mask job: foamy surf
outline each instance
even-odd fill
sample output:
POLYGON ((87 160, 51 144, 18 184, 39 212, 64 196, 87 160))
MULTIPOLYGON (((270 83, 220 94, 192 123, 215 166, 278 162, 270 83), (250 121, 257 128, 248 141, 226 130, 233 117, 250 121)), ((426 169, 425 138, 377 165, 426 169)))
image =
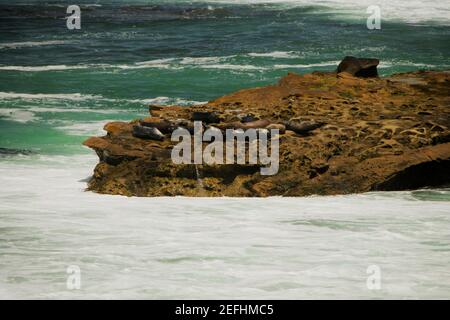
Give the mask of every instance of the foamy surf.
MULTIPOLYGON (((450 244, 447 234, 450 224, 448 201, 434 201, 424 192, 422 200, 412 192, 376 193, 357 195, 320 197, 247 199, 243 198, 132 198, 97 194, 84 191, 87 181, 98 158, 91 152, 82 156, 28 156, 19 160, 0 161, 0 214, 2 221, 3 255, 9 258, 0 271, 0 298, 77 298, 94 299, 107 298, 198 299, 219 296, 225 299, 247 299, 356 298, 446 298, 448 293, 450 273, 448 269, 450 244), (69 265, 80 266, 82 274, 81 290, 66 291, 66 270, 69 265), (366 288, 367 268, 371 265, 380 266, 382 276, 382 289, 373 291, 366 288)), ((449 190, 437 190, 440 196, 450 196, 449 190)))
MULTIPOLYGON (((275 69, 286 69, 293 68, 302 69, 307 68, 322 67, 326 67, 331 66, 336 67, 339 63, 341 61, 330 61, 321 63, 301 64, 276 64, 272 67, 275 69)), ((334 71, 335 68, 330 68, 330 71, 334 71)))
MULTIPOLYGON (((0 66, 0 71, 9 71, 32 72, 36 72, 57 71, 80 70, 80 69, 103 68, 107 68, 112 66, 104 64, 95 64, 93 65, 56 65, 34 66, 0 66)), ((119 67, 121 66, 116 66, 119 67)))
POLYGON ((57 119, 59 113, 69 114, 72 113, 76 114, 83 113, 105 115, 118 114, 128 112, 127 110, 114 109, 106 110, 99 109, 79 108, 40 107, 24 106, 25 107, 8 108, 0 107, 0 117, 10 120, 24 123, 32 121, 42 120, 42 115, 46 115, 46 119, 48 120, 48 114, 57 114, 53 117, 57 119))
POLYGON ((15 49, 27 47, 48 46, 52 46, 65 44, 68 42, 64 40, 49 40, 47 41, 30 41, 18 42, 4 43, 0 43, 0 49, 15 49))
MULTIPOLYGON (((320 67, 336 67, 341 60, 336 60, 306 63, 307 59, 313 57, 316 61, 318 56, 297 53, 291 52, 275 51, 277 52, 255 53, 247 53, 239 55, 216 57, 187 57, 179 58, 159 59, 137 62, 130 64, 99 64, 77 65, 58 65, 36 66, 0 66, 0 71, 39 72, 45 72, 79 70, 84 70, 88 73, 105 73, 118 71, 123 72, 144 69, 176 70, 205 69, 209 69, 226 70, 247 72, 258 71, 267 71, 279 69, 290 69, 295 68, 300 69, 320 67), (281 59, 288 63, 277 63, 277 59, 281 59), (245 64, 239 63, 240 59, 249 62, 245 64)), ((448 64, 440 65, 398 60, 383 60, 380 65, 381 68, 410 66, 420 68, 449 68, 448 64)), ((6 93, 0 91, 0 98, 7 97, 6 93)), ((376 48, 370 51, 380 51, 385 50, 382 48, 376 48)))
POLYGON ((6 119, 22 123, 26 123, 29 122, 34 121, 37 119, 34 112, 32 112, 28 110, 9 108, 0 108, 0 119, 6 119))
POLYGON ((290 59, 295 58, 299 58, 303 57, 303 55, 297 52, 291 51, 271 51, 273 52, 249 53, 248 52, 248 56, 253 57, 262 57, 277 58, 290 59))
POLYGON ((142 103, 140 104, 149 105, 183 105, 187 106, 196 105, 201 105, 207 103, 207 101, 198 101, 181 98, 160 96, 160 97, 151 98, 145 99, 139 99, 129 100, 129 102, 142 103))
MULTIPOLYGON (((410 23, 440 23, 446 25, 450 25, 450 0, 435 1, 433 0, 379 0, 375 2, 371 0, 323 0, 319 1, 303 0, 217 0, 213 3, 248 4, 262 4, 283 5, 288 9, 294 7, 306 7, 317 6, 331 13, 335 14, 337 18, 342 17, 353 19, 358 19, 368 17, 366 10, 370 5, 377 5, 382 9, 382 18, 391 21, 400 21, 410 23)), ((201 0, 194 2, 202 2, 201 0)))
POLYGON ((83 94, 79 93, 64 94, 54 93, 56 94, 33 93, 28 93, 6 92, 0 92, 0 99, 26 99, 30 100, 41 99, 53 99, 68 100, 79 101, 96 99, 100 99, 103 97, 96 95, 83 94))
POLYGON ((104 124, 114 121, 118 121, 113 119, 109 120, 105 119, 100 121, 93 121, 83 122, 65 121, 69 123, 64 125, 60 125, 55 128, 58 130, 60 130, 67 134, 71 135, 82 136, 101 136, 107 133, 103 130, 104 124))

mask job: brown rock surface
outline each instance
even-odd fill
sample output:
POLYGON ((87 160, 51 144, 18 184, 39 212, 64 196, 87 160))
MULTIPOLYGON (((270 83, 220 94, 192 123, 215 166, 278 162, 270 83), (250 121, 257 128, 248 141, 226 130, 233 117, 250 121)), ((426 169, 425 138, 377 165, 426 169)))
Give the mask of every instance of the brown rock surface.
POLYGON ((175 143, 170 141, 170 133, 162 142, 133 137, 132 130, 139 120, 130 123, 114 122, 105 125, 107 136, 90 138, 83 143, 96 151, 100 159, 88 189, 101 193, 142 196, 186 195, 191 196, 270 196, 274 195, 293 196, 357 193, 373 190, 402 190, 450 183, 450 72, 420 71, 396 75, 386 78, 357 78, 348 73, 315 73, 303 75, 289 74, 281 79, 278 84, 259 88, 242 90, 219 98, 204 105, 191 107, 169 106, 150 106, 151 118, 147 118, 147 125, 164 120, 177 123, 191 123, 193 113, 209 111, 221 122, 213 125, 219 128, 245 125, 240 120, 244 116, 286 126, 286 131, 280 135, 280 172, 272 176, 261 176, 258 165, 191 165, 177 165, 172 163, 170 156, 171 150, 175 143), (314 129, 304 134, 299 134, 290 130, 286 123, 319 123, 314 129))

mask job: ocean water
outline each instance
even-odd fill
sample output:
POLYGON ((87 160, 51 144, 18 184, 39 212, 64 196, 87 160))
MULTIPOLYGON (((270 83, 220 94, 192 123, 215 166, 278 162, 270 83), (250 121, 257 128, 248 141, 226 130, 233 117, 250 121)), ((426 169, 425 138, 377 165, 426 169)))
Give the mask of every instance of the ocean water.
POLYGON ((129 120, 147 115, 147 104, 197 104, 239 89, 273 83, 288 72, 306 73, 317 70, 333 70, 344 55, 381 58, 380 74, 384 75, 421 69, 449 70, 450 64, 450 1, 377 1, 382 10, 382 29, 371 31, 366 29, 367 7, 372 1, 343 0, 307 1, 232 1, 77 1, 81 8, 81 30, 71 31, 65 27, 66 3, 61 1, 0 1, 0 148, 27 150, 7 155, 0 150, 0 298, 348 298, 450 298, 450 188, 328 197, 249 199, 130 198, 100 195, 83 191, 97 159, 93 152, 80 145, 87 136, 103 134, 102 126, 110 120, 129 120), (66 268, 71 265, 80 266, 81 289, 68 291, 66 268), (372 265, 379 266, 381 274, 381 290, 368 290, 366 269, 372 265))
POLYGON ((93 155, 74 156, 36 157, 32 166, 26 161, 5 161, 0 168, 0 293, 1 298, 97 299, 122 298, 170 299, 223 298, 280 298, 293 299, 330 298, 448 298, 450 290, 450 217, 449 213, 450 189, 421 190, 412 192, 389 192, 327 197, 247 199, 231 198, 129 198, 84 192, 85 182, 97 160, 93 155), (65 272, 69 266, 78 266, 81 272, 81 286, 79 290, 68 290, 66 283, 69 275, 65 272), (369 265, 380 269, 380 290, 368 290, 367 283, 369 265))

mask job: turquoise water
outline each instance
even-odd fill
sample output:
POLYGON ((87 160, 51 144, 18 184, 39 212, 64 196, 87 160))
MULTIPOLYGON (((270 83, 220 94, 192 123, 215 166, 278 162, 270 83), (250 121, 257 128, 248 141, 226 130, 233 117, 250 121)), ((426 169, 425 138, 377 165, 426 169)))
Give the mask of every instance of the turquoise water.
POLYGON ((365 27, 369 0, 279 1, 236 0, 212 1, 75 1, 81 5, 82 30, 70 31, 65 27, 65 2, 19 1, 13 2, 0 0, 0 147, 31 151, 0 156, 0 298, 254 298, 450 298, 450 243, 449 188, 327 197, 249 199, 130 198, 85 192, 86 182, 98 160, 94 152, 80 145, 87 136, 104 134, 102 126, 110 120, 128 120, 148 115, 147 104, 197 104, 239 89, 274 83, 288 72, 306 73, 317 70, 333 70, 345 55, 381 58, 381 75, 421 69, 447 70, 450 66, 450 1, 378 0, 382 8, 382 30, 370 31, 365 27), (67 269, 72 264, 81 269, 81 289, 70 291, 66 285, 67 269), (367 286, 367 268, 374 265, 381 269, 381 290, 370 290, 367 286))

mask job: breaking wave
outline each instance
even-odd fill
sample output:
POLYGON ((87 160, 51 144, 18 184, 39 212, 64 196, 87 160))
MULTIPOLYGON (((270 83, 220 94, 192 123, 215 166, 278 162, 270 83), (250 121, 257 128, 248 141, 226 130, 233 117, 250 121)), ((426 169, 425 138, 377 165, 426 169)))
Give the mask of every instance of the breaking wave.
POLYGON ((32 41, 20 42, 4 43, 0 43, 0 49, 14 49, 26 47, 47 46, 57 45, 61 45, 66 43, 66 41, 60 40, 51 40, 47 41, 32 41))
POLYGON ((101 96, 84 94, 77 93, 65 94, 46 94, 38 93, 34 94, 30 93, 3 92, 0 92, 0 99, 59 99, 79 101, 102 98, 101 96))

